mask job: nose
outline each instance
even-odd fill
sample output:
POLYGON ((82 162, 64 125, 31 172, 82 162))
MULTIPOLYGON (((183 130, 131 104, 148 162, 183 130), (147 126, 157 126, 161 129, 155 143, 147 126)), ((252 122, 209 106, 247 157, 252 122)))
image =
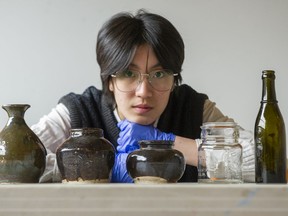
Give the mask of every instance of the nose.
POLYGON ((149 75, 147 74, 141 74, 143 79, 139 80, 139 84, 136 89, 135 92, 136 96, 144 98, 151 97, 152 95, 152 89, 151 89, 152 87, 149 82, 148 77, 149 79, 149 75), (146 75, 146 79, 145 77, 146 75))

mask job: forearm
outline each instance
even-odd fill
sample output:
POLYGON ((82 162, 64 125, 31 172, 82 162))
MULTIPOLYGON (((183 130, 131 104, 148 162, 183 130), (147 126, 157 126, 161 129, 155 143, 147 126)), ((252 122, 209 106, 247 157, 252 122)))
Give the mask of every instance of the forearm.
POLYGON ((44 172, 39 181, 40 182, 61 182, 62 178, 58 170, 55 153, 58 146, 69 136, 69 132, 71 127, 69 113, 66 107, 62 104, 58 104, 55 108, 53 108, 49 114, 42 117, 38 123, 31 126, 31 128, 34 132, 39 138, 42 142, 46 148, 48 153, 49 153, 46 158, 46 168, 44 172))
MULTIPOLYGON (((175 148, 183 153, 187 164, 195 166, 199 165, 198 164, 198 149, 197 144, 195 140, 178 136, 176 136, 174 149, 175 148)), ((203 123, 206 122, 217 122, 221 121, 226 122, 235 121, 227 116, 226 116, 217 108, 215 103, 207 99, 205 102, 204 106, 203 115, 203 123)))
POLYGON ((186 164, 196 166, 198 165, 198 153, 197 144, 195 140, 178 136, 176 136, 174 144, 174 148, 177 150, 178 150, 183 153, 186 163, 186 164))
POLYGON ((206 122, 233 122, 234 120, 225 115, 216 107, 216 103, 211 101, 208 99, 207 99, 204 104, 203 117, 203 123, 206 122))
POLYGON ((51 152, 55 153, 57 148, 64 140, 68 138, 70 129, 71 128, 70 121, 69 113, 66 107, 62 104, 58 104, 49 114, 42 117, 38 123, 31 126, 31 128, 34 132, 40 139, 48 151, 48 152, 52 151, 51 152))

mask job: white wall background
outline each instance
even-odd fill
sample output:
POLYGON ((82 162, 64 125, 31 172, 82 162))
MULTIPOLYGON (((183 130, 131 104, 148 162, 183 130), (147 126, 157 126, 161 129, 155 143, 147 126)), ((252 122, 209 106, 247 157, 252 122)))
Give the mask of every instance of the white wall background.
MULTIPOLYGON (((216 102, 218 107, 227 115, 234 118, 240 125, 249 130, 253 130, 255 120, 260 104, 262 87, 261 78, 261 71, 267 69, 272 69, 276 71, 276 90, 280 108, 286 122, 286 131, 288 127, 288 107, 287 92, 288 70, 288 0, 282 0, 171 0, 117 0, 0 0, 0 104, 15 103, 27 103, 32 106, 26 113, 25 118, 28 125, 36 123, 40 117, 47 113, 56 105, 59 98, 72 91, 80 93, 91 84, 101 88, 98 66, 96 62, 95 51, 96 35, 103 22, 116 13, 122 11, 135 11, 141 8, 163 15, 171 21, 181 33, 186 45, 186 55, 183 71, 184 82, 201 92, 207 93, 211 100, 216 102)), ((6 112, 0 108, 0 129, 6 124, 7 118, 6 112)))

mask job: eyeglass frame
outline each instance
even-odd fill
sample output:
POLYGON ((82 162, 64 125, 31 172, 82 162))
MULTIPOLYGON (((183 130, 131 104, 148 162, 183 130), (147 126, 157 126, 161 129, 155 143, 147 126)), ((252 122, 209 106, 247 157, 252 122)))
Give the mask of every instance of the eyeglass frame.
MULTIPOLYGON (((141 77, 146 76, 149 84, 150 84, 153 89, 159 92, 165 92, 171 90, 173 87, 173 83, 170 89, 164 90, 158 90, 152 85, 151 80, 150 73, 160 71, 171 72, 171 74, 173 78, 179 75, 179 73, 175 73, 171 70, 167 69, 158 69, 160 70, 155 70, 151 71, 148 73, 142 73, 138 71, 132 70, 130 71, 136 72, 140 74, 140 79, 139 77, 138 85, 133 90, 127 91, 120 90, 117 84, 117 80, 116 82, 116 86, 118 90, 122 92, 127 93, 131 92, 136 91, 136 90, 144 80, 143 77, 141 80, 141 77)), ((113 78, 117 78, 116 74, 122 72, 126 71, 124 70, 123 70, 110 75, 113 78)), ((127 70, 129 70, 128 68, 127 70)))

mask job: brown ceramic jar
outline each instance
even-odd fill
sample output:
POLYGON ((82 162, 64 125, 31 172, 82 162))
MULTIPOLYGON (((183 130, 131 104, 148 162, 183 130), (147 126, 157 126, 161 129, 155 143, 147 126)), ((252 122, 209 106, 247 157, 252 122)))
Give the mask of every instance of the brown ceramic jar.
POLYGON ((104 138, 103 134, 103 130, 99 128, 83 128, 81 129, 71 129, 70 133, 70 137, 61 145, 57 148, 56 153, 57 162, 59 170, 62 176, 62 183, 106 183, 110 181, 111 175, 111 171, 114 165, 115 155, 115 148, 108 140, 104 138))
POLYGON ((182 176, 185 170, 185 162, 183 154, 179 151, 172 148, 174 144, 174 141, 154 140, 143 140, 139 142, 140 149, 134 151, 129 154, 127 158, 127 170, 129 174, 133 179, 135 183, 174 183, 178 181, 182 176))

